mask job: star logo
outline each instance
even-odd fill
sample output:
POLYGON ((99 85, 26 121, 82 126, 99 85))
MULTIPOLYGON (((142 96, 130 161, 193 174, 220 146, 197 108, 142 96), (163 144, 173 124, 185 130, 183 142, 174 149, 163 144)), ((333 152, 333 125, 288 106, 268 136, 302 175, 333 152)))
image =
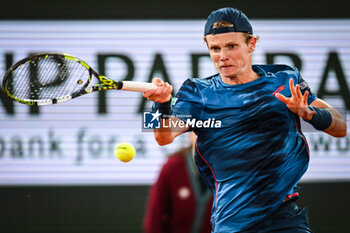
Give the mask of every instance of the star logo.
POLYGON ((156 109, 158 110, 154 113, 151 113, 151 114, 153 117, 151 121, 149 122, 152 122, 162 115, 163 114, 159 113, 159 109, 156 109))
POLYGON ((144 112, 143 123, 143 128, 146 129, 159 129, 160 127, 160 118, 162 114, 161 114, 158 109, 156 112, 144 112))

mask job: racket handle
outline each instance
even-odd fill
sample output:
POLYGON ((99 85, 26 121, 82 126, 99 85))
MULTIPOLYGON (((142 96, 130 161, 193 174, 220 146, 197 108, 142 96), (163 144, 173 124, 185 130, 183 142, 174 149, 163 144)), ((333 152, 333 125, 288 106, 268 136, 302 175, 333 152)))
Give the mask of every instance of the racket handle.
POLYGON ((150 90, 156 89, 158 87, 155 84, 151 83, 142 82, 128 81, 122 81, 122 85, 123 83, 121 90, 129 91, 140 92, 144 92, 150 90))

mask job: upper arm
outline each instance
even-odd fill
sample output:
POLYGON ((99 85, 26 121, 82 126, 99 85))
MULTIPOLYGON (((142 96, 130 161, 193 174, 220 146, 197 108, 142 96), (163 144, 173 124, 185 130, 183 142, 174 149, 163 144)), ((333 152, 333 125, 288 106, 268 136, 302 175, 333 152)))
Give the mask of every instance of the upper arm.
POLYGON ((182 120, 182 121, 186 121, 188 119, 200 119, 202 115, 204 106, 204 100, 202 96, 201 91, 194 80, 188 79, 182 85, 175 97, 176 102, 175 100, 173 107, 174 113, 174 115, 182 120))

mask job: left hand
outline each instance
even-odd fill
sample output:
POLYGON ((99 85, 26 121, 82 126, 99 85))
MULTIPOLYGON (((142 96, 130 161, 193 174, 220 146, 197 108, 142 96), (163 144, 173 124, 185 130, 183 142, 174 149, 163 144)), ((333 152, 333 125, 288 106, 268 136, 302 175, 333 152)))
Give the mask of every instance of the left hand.
POLYGON ((275 94, 276 98, 284 103, 285 103, 289 110, 306 120, 311 120, 315 112, 310 109, 307 102, 309 93, 308 91, 305 91, 304 95, 301 94, 299 83, 295 86, 292 78, 290 78, 289 83, 289 85, 291 93, 291 97, 289 98, 288 98, 283 95, 279 93, 275 94))

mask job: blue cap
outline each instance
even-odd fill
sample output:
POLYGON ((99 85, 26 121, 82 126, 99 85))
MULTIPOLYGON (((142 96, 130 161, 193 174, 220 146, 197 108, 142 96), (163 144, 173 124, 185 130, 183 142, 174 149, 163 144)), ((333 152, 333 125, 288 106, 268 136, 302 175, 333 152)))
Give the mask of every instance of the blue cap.
POLYGON ((227 8, 222 8, 212 12, 208 17, 208 18, 205 25, 204 36, 205 36, 209 34, 215 34, 233 32, 245 32, 243 33, 253 34, 253 30, 248 18, 243 12, 239 10, 234 8, 226 7, 227 8), (213 24, 219 21, 227 21, 233 24, 233 27, 231 27, 213 28, 213 24))

